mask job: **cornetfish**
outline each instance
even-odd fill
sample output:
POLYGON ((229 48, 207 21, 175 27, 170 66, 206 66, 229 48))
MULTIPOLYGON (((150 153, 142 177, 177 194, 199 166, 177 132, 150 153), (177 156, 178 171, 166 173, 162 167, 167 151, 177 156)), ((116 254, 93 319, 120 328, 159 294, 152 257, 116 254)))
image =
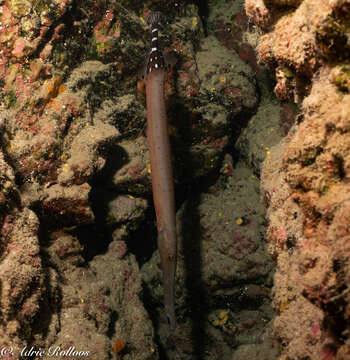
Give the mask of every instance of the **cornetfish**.
POLYGON ((158 237, 157 241, 161 259, 161 263, 163 274, 164 302, 165 312, 170 329, 174 329, 176 324, 174 306, 174 291, 177 254, 177 246, 174 189, 173 174, 171 162, 171 152, 168 132, 164 88, 168 67, 166 56, 159 48, 158 34, 158 30, 165 17, 159 12, 151 12, 147 18, 147 22, 150 27, 152 39, 151 42, 151 48, 148 58, 145 77, 146 91, 147 121, 147 133, 151 172, 153 196, 157 222, 158 237))

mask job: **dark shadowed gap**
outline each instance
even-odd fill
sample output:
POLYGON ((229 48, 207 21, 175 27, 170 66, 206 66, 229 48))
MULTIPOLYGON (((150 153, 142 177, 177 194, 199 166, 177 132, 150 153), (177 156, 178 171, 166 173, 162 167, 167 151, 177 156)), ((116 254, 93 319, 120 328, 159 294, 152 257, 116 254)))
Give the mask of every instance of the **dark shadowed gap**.
POLYGON ((200 200, 200 194, 196 193, 186 202, 184 210, 181 229, 183 238, 184 259, 185 267, 185 284, 188 295, 186 302, 189 310, 189 314, 192 323, 191 336, 193 343, 193 355, 198 359, 204 358, 205 344, 207 337, 205 330, 207 319, 209 304, 205 287, 202 278, 202 255, 201 240, 200 217, 198 208, 200 200))
MULTIPOLYGON (((196 160, 190 150, 192 145, 191 130, 187 129, 188 121, 184 121, 183 125, 180 120, 180 126, 187 135, 183 136, 181 144, 177 138, 173 138, 172 148, 179 151, 174 154, 177 163, 182 169, 178 175, 183 185, 181 187, 177 187, 175 196, 178 207, 183 205, 184 209, 182 213, 180 232, 183 240, 185 285, 187 297, 186 300, 187 315, 191 320, 191 341, 193 345, 193 353, 194 359, 199 359, 204 358, 205 344, 207 340, 207 336, 205 332, 205 326, 207 321, 208 301, 205 286, 202 279, 202 259, 200 217, 198 208, 200 201, 200 194, 207 191, 208 187, 215 182, 218 174, 217 169, 212 169, 211 174, 199 179, 195 180, 195 167, 196 160), (177 140, 179 143, 173 143, 177 140)), ((177 103, 172 108, 173 119, 187 119, 191 116, 188 112, 183 104, 177 103)), ((179 321, 177 327, 181 328, 179 321)))
POLYGON ((209 35, 208 34, 207 27, 207 19, 209 15, 209 10, 208 1, 206 0, 195 0, 194 3, 198 6, 199 14, 200 17, 203 24, 204 32, 205 36, 209 35))
POLYGON ((95 216, 95 223, 80 227, 79 227, 76 234, 78 237, 80 242, 84 247, 83 256, 86 261, 91 261, 94 256, 106 252, 110 243, 112 240, 113 227, 108 227, 106 223, 106 219, 108 212, 108 203, 120 193, 113 182, 113 177, 117 170, 129 161, 128 156, 122 147, 118 146, 110 146, 105 154, 106 162, 104 167, 89 183, 91 187, 89 198, 92 210, 95 216))
POLYGON ((135 256, 140 268, 147 262, 150 260, 153 254, 157 249, 157 233, 155 211, 152 199, 148 199, 148 207, 145 214, 145 219, 138 229, 136 230, 128 241, 128 250, 135 256))

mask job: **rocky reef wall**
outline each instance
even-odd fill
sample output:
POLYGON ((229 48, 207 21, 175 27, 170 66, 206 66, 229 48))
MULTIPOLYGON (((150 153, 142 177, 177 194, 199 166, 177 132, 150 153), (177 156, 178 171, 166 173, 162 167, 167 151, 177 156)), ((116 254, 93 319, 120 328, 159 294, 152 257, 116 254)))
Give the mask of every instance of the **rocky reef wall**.
POLYGON ((250 165, 242 164, 234 171, 234 143, 249 117, 256 112, 260 99, 256 74, 259 70, 253 48, 244 38, 248 23, 241 2, 211 2, 211 15, 194 3, 166 1, 138 1, 0 0, 0 126, 1 137, 0 160, 0 326, 2 357, 14 359, 60 356, 96 359, 154 359, 177 356, 216 359, 219 355, 231 359, 235 348, 240 347, 242 356, 249 351, 256 357, 267 352, 259 344, 262 337, 267 339, 265 347, 276 354, 267 324, 273 316, 268 300, 273 264, 265 249, 263 209, 259 199, 259 182, 254 172, 266 149, 262 146, 251 151, 247 145, 251 139, 247 134, 240 143, 250 165), (179 210, 178 216, 180 247, 176 297, 178 324, 177 333, 170 335, 161 319, 162 293, 159 258, 155 248, 154 219, 145 126, 145 89, 137 74, 147 56, 150 40, 145 18, 150 11, 161 8, 170 21, 161 33, 161 46, 176 53, 178 60, 165 85, 179 210), (129 250, 137 248, 139 259, 129 250))
POLYGON ((9 352, 0 355, 12 359, 63 356, 97 359, 156 359, 160 358, 205 359, 275 358, 279 351, 271 335, 272 309, 270 305, 271 276, 274 265, 266 250, 264 210, 259 198, 259 166, 275 141, 275 134, 282 133, 280 104, 269 96, 267 88, 260 84, 265 75, 257 63, 243 1, 217 1, 196 4, 183 1, 136 1, 0 0, 0 222, 1 226, 0 257, 0 345, 9 352), (137 74, 147 56, 150 40, 145 18, 151 9, 160 9, 168 16, 168 24, 160 33, 162 47, 175 52, 178 60, 165 83, 178 208, 179 263, 176 284, 177 331, 170 335, 162 316, 162 293, 160 264, 155 242, 155 224, 145 128, 145 89, 137 74))
POLYGON ((271 149, 271 155, 265 159, 262 174, 262 192, 267 209, 269 250, 277 262, 273 292, 273 305, 278 315, 274 322, 274 334, 283 347, 280 359, 350 359, 349 320, 350 299, 349 294, 350 229, 349 224, 349 163, 350 159, 349 112, 349 46, 348 42, 350 2, 346 0, 324 1, 307 0, 299 1, 265 1, 245 0, 245 9, 251 21, 262 30, 258 51, 259 61, 267 66, 276 76, 275 94, 280 99, 296 103, 301 108, 295 123, 282 141, 271 149))
POLYGON ((350 2, 343 0, 245 0, 228 0, 214 0, 206 2, 166 1, 65 0, 4 0, 0 2, 0 293, 0 338, 8 359, 30 357, 51 358, 48 348, 62 356, 74 356, 71 351, 89 351, 89 359, 226 359, 231 360, 348 359, 349 265, 349 203, 348 196, 350 75, 348 33, 350 2), (145 88, 137 75, 146 57, 150 40, 145 18, 152 9, 162 9, 169 21, 160 33, 163 49, 175 52, 178 62, 170 72, 165 86, 176 188, 179 256, 176 284, 177 329, 171 335, 162 319, 162 292, 159 256, 157 251, 145 125, 145 88))

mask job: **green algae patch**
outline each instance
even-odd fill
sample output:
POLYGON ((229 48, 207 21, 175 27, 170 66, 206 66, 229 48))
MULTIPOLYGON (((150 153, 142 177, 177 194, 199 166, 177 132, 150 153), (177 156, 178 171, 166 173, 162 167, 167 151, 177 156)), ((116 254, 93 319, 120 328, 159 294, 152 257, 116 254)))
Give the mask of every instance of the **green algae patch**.
POLYGON ((16 106, 17 98, 17 97, 14 91, 12 90, 11 90, 6 93, 5 93, 4 97, 5 103, 8 109, 14 108, 16 106))
POLYGON ((335 84, 338 88, 340 90, 348 93, 350 90, 350 65, 345 65, 341 66, 338 66, 333 69, 332 70, 330 77, 330 81, 335 84))

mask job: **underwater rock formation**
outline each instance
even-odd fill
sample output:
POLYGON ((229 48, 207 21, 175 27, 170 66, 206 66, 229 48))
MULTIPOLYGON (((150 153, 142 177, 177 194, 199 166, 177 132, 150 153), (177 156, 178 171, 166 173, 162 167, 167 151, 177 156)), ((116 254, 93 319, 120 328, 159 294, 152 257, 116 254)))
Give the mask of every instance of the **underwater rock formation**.
MULTIPOLYGON (((4 1, 0 7, 0 62, 0 129, 2 137, 0 159, 1 254, 0 269, 1 292, 0 309, 1 346, 12 346, 13 352, 9 356, 14 359, 20 358, 20 351, 26 346, 43 349, 56 348, 65 352, 71 346, 80 351, 89 351, 91 359, 108 359, 114 356, 113 343, 122 337, 126 343, 124 353, 132 352, 137 359, 155 359, 158 355, 153 340, 153 328, 140 300, 141 287, 137 264, 124 242, 129 233, 140 225, 147 203, 145 199, 136 199, 131 196, 117 197, 115 190, 103 198, 105 209, 110 203, 110 213, 103 214, 95 201, 100 189, 96 184, 95 177, 110 164, 111 150, 114 156, 118 141, 131 127, 134 135, 142 122, 143 105, 135 106, 134 89, 137 81, 120 83, 121 76, 129 77, 120 67, 121 62, 128 62, 132 72, 138 65, 138 58, 133 56, 134 62, 121 58, 131 42, 117 42, 120 23, 114 16, 113 11, 122 9, 119 4, 100 2, 42 1, 4 1), (92 258, 91 249, 101 243, 105 244, 109 235, 110 239, 106 254, 92 258), (112 241, 111 234, 100 233, 96 224, 103 218, 111 233, 116 226, 118 231, 112 241), (114 26, 111 37, 106 38, 101 35, 112 18, 114 26), (112 100, 120 107, 110 110, 106 104, 112 100), (126 102, 132 106, 125 107, 126 102)), ((143 32, 144 26, 138 17, 128 12, 123 15, 127 36, 133 37, 133 47, 137 53, 143 45, 132 31, 143 32)), ((120 156, 115 159, 115 168, 123 162, 120 156)), ((47 352, 43 358, 51 357, 47 352)))
POLYGON ((270 251, 276 260, 277 266, 274 282, 274 295, 273 304, 278 314, 274 324, 275 335, 283 345, 280 359, 346 359, 350 357, 348 315, 350 303, 347 289, 349 285, 349 257, 348 196, 350 189, 348 184, 349 140, 349 115, 346 61, 349 57, 347 41, 349 2, 344 0, 334 1, 320 1, 306 0, 294 3, 265 1, 254 7, 254 2, 246 0, 246 9, 252 20, 267 32, 260 38, 259 59, 276 71, 277 84, 275 88, 276 95, 282 99, 291 99, 299 104, 301 111, 297 121, 284 139, 270 150, 271 154, 265 161, 262 176, 262 191, 266 203, 269 226, 267 234, 270 251), (264 22, 269 17, 270 23, 264 22))
MULTIPOLYGON (((251 150, 243 149, 251 137, 250 128, 235 150, 233 145, 248 117, 256 111, 259 125, 266 121, 266 112, 257 109, 260 101, 257 81, 262 75, 253 48, 245 37, 249 25, 240 1, 213 6, 205 30, 203 10, 187 2, 159 1, 134 1, 4 0, 0 6, 0 123, 1 141, 0 164, 0 204, 1 238, 0 279, 1 283, 0 318, 1 345, 15 348, 11 358, 20 358, 20 349, 26 346, 45 349, 89 351, 90 359, 156 359, 161 356, 156 345, 155 328, 144 306, 160 299, 159 267, 155 265, 142 295, 141 276, 135 257, 129 251, 134 233, 144 225, 151 192, 150 176, 144 127, 145 121, 144 88, 136 76, 149 42, 145 16, 160 4, 170 22, 160 35, 164 48, 177 52, 178 62, 166 82, 170 134, 174 152, 174 170, 178 188, 194 187, 212 177, 215 184, 195 201, 192 196, 184 199, 178 216, 180 227, 187 229, 183 239, 192 234, 184 218, 191 204, 195 204, 201 217, 196 224, 203 230, 202 248, 203 272, 203 291, 215 294, 214 301, 208 303, 207 316, 202 323, 213 345, 210 355, 215 358, 224 351, 229 359, 237 346, 243 355, 251 344, 257 357, 261 354, 260 340, 265 337, 269 339, 265 344, 273 345, 270 328, 264 326, 273 317, 268 302, 272 263, 264 252, 262 207, 245 206, 246 199, 258 203, 258 162, 273 140, 265 138, 265 146, 251 150), (232 155, 236 150, 249 160, 235 170, 232 155), (147 286, 153 292, 147 297, 147 286), (242 305, 246 300, 252 307, 242 305)), ((184 297, 178 297, 184 336, 176 337, 173 344, 190 357, 203 349, 196 336, 188 340, 195 326, 194 318, 186 317, 189 299, 194 302, 202 293, 195 294, 187 276, 189 249, 184 246, 180 249, 179 286, 186 286, 184 297)), ((164 352, 174 349, 164 336, 161 340, 164 352)), ((142 233, 135 241, 144 242, 153 240, 142 233)))
POLYGON ((136 1, 4 0, 0 6, 0 221, 1 231, 0 254, 0 333, 3 345, 17 349, 12 359, 19 358, 18 349, 29 346, 90 351, 90 359, 156 359, 171 355, 191 359, 200 354, 202 359, 344 359, 348 358, 348 237, 349 108, 348 25, 349 1, 289 0, 245 0, 245 12, 242 1, 208 1, 208 9, 183 1, 136 1), (148 48, 149 32, 144 20, 149 11, 161 6, 169 21, 160 34, 163 48, 176 52, 178 61, 165 83, 175 179, 178 197, 179 265, 176 294, 179 330, 170 338, 161 319, 162 291, 158 252, 151 253, 154 240, 145 227, 153 228, 154 217, 149 216, 151 185, 145 126, 145 89, 136 75, 148 48), (142 253, 142 271, 130 249, 136 247, 151 249, 142 253), (261 63, 276 77, 274 92, 281 101, 272 97, 269 77, 261 63), (277 265, 271 296, 274 264, 266 249, 266 231, 269 250, 277 265), (270 305, 270 297, 277 315, 276 320, 270 305), (262 179, 260 200, 259 174, 262 179))
POLYGON ((273 359, 278 357, 279 348, 273 337, 271 320, 274 315, 269 303, 273 264, 266 250, 264 210, 260 197, 259 175, 261 162, 271 147, 277 143, 285 132, 284 113, 279 101, 268 95, 269 87, 257 81, 258 77, 265 80, 266 74, 259 68, 252 46, 248 41, 247 20, 242 9, 242 4, 224 1, 211 6, 208 21, 209 35, 200 41, 196 59, 200 83, 197 93, 203 103, 203 122, 213 122, 208 134, 218 134, 222 131, 228 135, 228 142, 216 176, 212 183, 202 180, 200 192, 194 191, 187 197, 177 213, 179 248, 175 295, 177 307, 178 328, 170 339, 165 322, 161 320, 162 289, 159 285, 161 280, 160 258, 157 251, 141 269, 150 303, 147 308, 153 315, 161 347, 167 358, 180 357, 186 359, 198 358, 213 359, 220 357, 231 359, 273 359), (224 110, 231 107, 230 113, 224 110))
MULTIPOLYGON (((266 334, 266 324, 273 318, 273 313, 269 307, 269 289, 273 264, 265 249, 264 234, 265 230, 262 204, 259 205, 259 180, 245 164, 239 164, 232 168, 232 158, 226 156, 218 182, 211 187, 207 193, 192 197, 179 209, 177 216, 179 243, 177 280, 175 289, 179 329, 175 334, 176 351, 169 349, 169 356, 180 354, 186 358, 203 354, 210 360, 219 354, 229 354, 233 348, 257 344, 264 335, 273 341, 271 336, 266 334), (209 347, 204 344, 199 345, 197 338, 190 338, 193 328, 204 338, 211 339, 209 347)), ((159 254, 155 253, 151 260, 141 269, 147 286, 159 281, 160 273, 160 261, 159 254)), ((156 304, 162 297, 162 288, 157 288, 151 292, 156 304)), ((271 343, 264 350, 272 359, 275 355, 271 343)), ((166 324, 159 324, 162 337, 166 336, 166 324)))
MULTIPOLYGON (((143 17, 160 2, 145 2, 141 10, 138 2, 92 1, 6 1, 0 5, 0 89, 1 172, 0 217, 2 226, 1 241, 0 278, 1 282, 0 323, 3 345, 13 345, 15 353, 12 358, 20 358, 19 350, 27 345, 47 349, 51 346, 66 350, 71 346, 83 351, 90 351, 91 359, 106 359, 114 356, 139 359, 157 359, 158 355, 151 323, 141 301, 141 290, 139 270, 134 258, 128 251, 126 242, 143 221, 151 191, 147 151, 144 134, 144 89, 135 76, 142 58, 146 56, 149 33, 143 17), (126 344, 122 354, 114 353, 118 339, 126 344)), ((233 117, 255 110, 258 100, 253 71, 231 49, 222 51, 220 57, 215 60, 215 52, 222 48, 215 37, 200 42, 204 32, 197 5, 162 1, 162 8, 171 21, 161 36, 165 48, 178 52, 177 76, 170 72, 166 88, 169 108, 170 131, 174 148, 175 172, 178 184, 191 183, 219 170, 224 153, 229 143, 233 117), (233 56, 235 67, 230 67, 233 56)))

